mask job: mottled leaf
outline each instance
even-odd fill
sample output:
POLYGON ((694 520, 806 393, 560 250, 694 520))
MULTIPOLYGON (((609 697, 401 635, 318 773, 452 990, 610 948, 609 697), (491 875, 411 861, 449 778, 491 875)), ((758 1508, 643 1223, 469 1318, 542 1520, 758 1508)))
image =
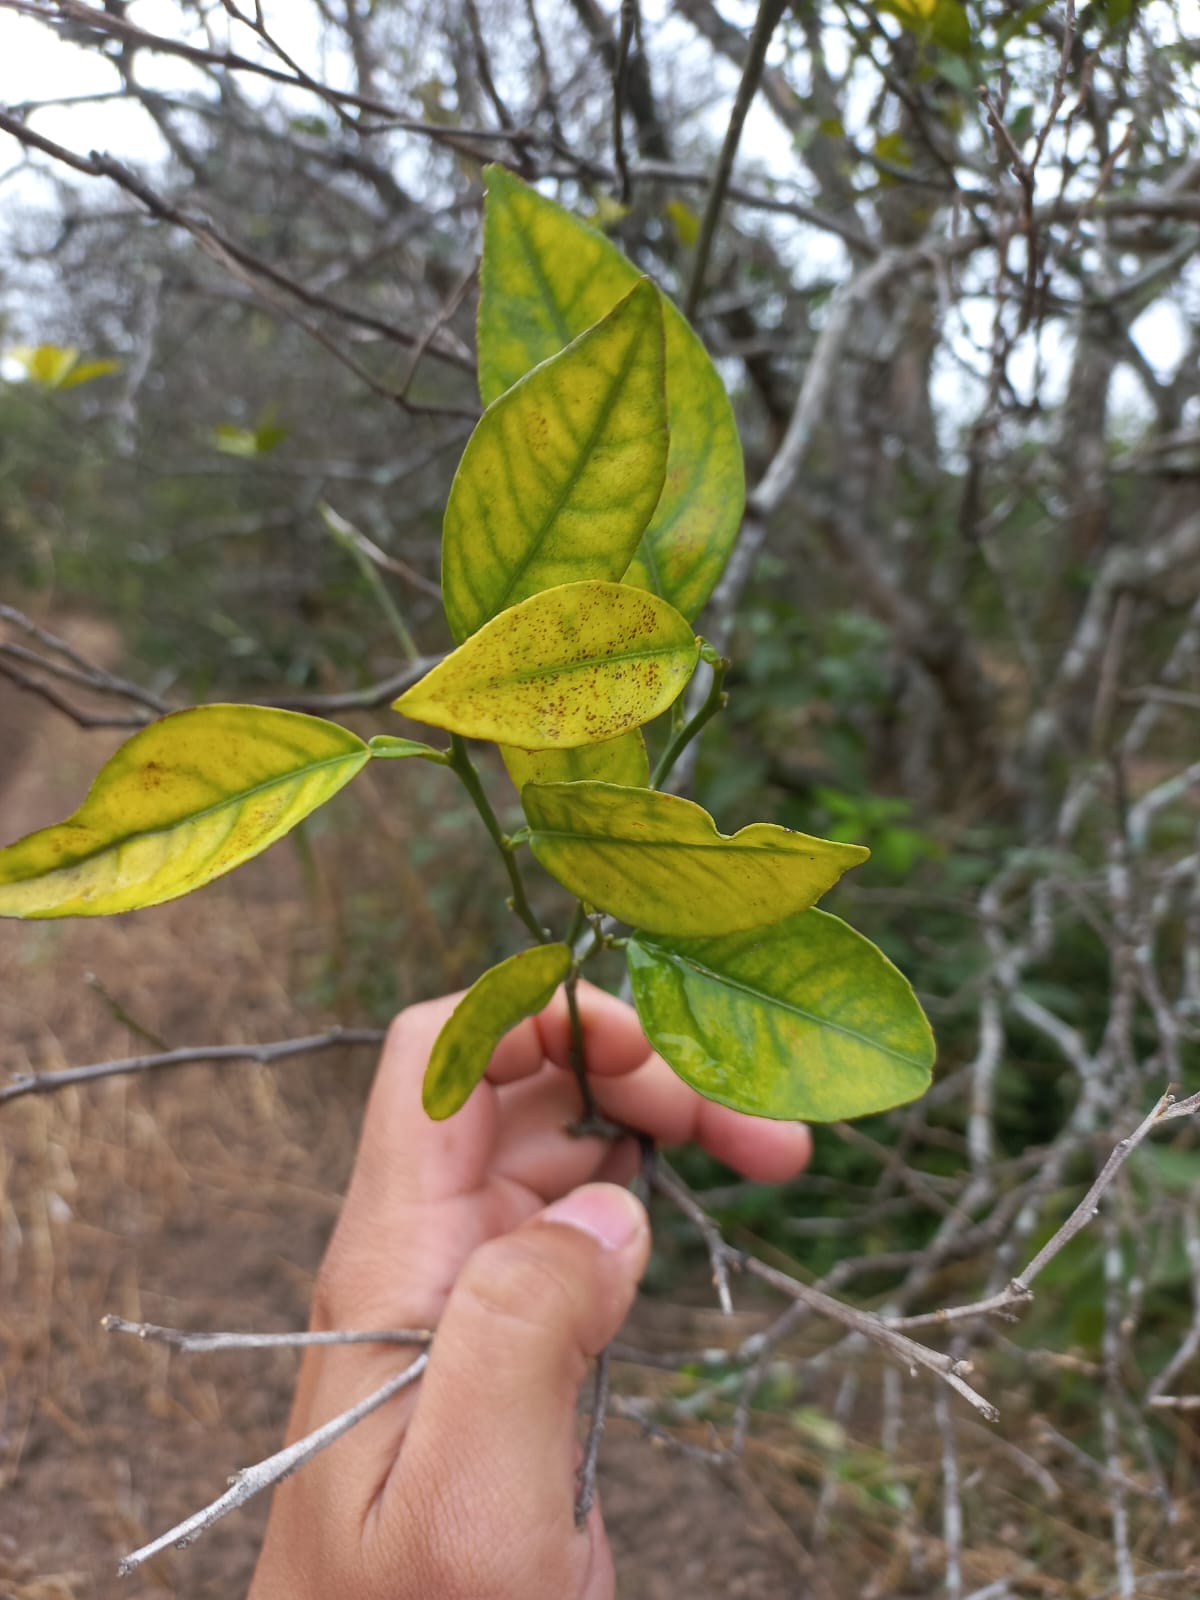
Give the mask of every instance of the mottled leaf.
POLYGON ((564 943, 534 946, 498 964, 480 977, 463 996, 435 1042, 424 1077, 422 1096, 424 1108, 432 1119, 445 1119, 460 1109, 483 1076, 499 1040, 519 1022, 543 1010, 571 969, 572 953, 564 943))
POLYGON ((580 582, 544 591, 495 617, 396 701, 393 708, 406 716, 463 735, 536 750, 563 749, 609 740, 658 716, 678 697, 695 667, 699 645, 688 623, 667 603, 638 589, 614 583, 580 582))
POLYGON ((553 358, 536 367, 490 405, 468 443, 453 482, 443 524, 441 588, 453 637, 461 642, 497 613, 547 588, 582 579, 621 580, 661 494, 666 466, 667 436, 661 296, 643 279, 605 318, 553 358))
POLYGON ((869 857, 866 848, 816 838, 771 824, 753 824, 730 836, 719 834, 710 815, 696 804, 676 796, 600 783, 529 786, 522 793, 534 856, 560 883, 586 902, 638 928, 671 935, 719 934, 775 922, 812 905, 849 869, 869 857))
MULTIPOLYGON (((487 201, 478 338, 481 395, 487 404, 609 312, 639 278, 638 270, 602 235, 496 165, 486 169, 487 201)), ((736 424, 721 378, 687 322, 670 302, 664 302, 666 381, 670 443, 663 493, 625 578, 670 600, 689 619, 699 612, 719 578, 740 526, 744 502, 744 471, 736 424)))
POLYGON ((213 880, 266 849, 346 784, 370 758, 367 745, 347 730, 323 720, 286 711, 241 705, 214 705, 176 713, 134 735, 102 768, 81 808, 68 820, 30 835, 0 852, 0 915, 33 918, 112 914, 177 898, 213 880))
POLYGON ((626 949, 635 1003, 648 1039, 681 1077, 704 1096, 756 1116, 827 1121, 870 1114, 914 1099, 927 1089, 936 1052, 932 1031, 907 980, 875 946, 837 918, 812 909, 771 926, 712 939, 667 939, 638 933, 626 949))

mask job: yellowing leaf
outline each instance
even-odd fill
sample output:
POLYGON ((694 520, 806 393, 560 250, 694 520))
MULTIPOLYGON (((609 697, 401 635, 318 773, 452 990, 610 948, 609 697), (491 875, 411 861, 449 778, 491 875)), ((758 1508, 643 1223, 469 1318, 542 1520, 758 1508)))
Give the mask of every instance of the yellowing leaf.
POLYGON ((650 779, 645 741, 640 729, 635 729, 617 738, 603 743, 562 750, 530 751, 503 745, 501 752, 510 777, 519 792, 528 783, 547 784, 593 780, 633 787, 645 787, 650 779))
POLYGON ((79 359, 79 350, 75 347, 60 347, 51 345, 9 347, 5 352, 7 357, 22 367, 28 379, 44 387, 57 388, 79 359))
POLYGON ((340 789, 369 759, 368 747, 348 730, 316 718, 280 710, 238 705, 214 705, 177 713, 138 732, 103 766, 82 806, 66 821, 34 833, 0 851, 0 915, 30 918, 105 915, 158 904, 200 887, 264 850, 340 789))
POLYGON ((121 361, 111 358, 105 358, 74 364, 57 385, 61 389, 71 389, 93 381, 99 378, 113 374, 121 369, 121 361))
POLYGON ((532 370, 490 405, 468 442, 453 483, 443 523, 442 586, 447 617, 455 639, 461 642, 497 613, 546 588, 581 579, 619 580, 628 567, 662 491, 668 448, 661 299, 649 280, 642 280, 604 319, 555 356, 532 370))
POLYGON ((460 1001, 435 1042, 423 1082, 422 1099, 427 1114, 438 1121, 450 1116, 461 1108, 484 1075, 490 1059, 501 1038, 522 1020, 543 1010, 570 971, 573 956, 565 944, 538 945, 497 964, 474 983, 460 1001))
POLYGON ((224 454, 240 458, 249 459, 258 455, 259 449, 257 436, 254 430, 243 428, 234 424, 219 424, 213 430, 212 437, 215 448, 224 454))
POLYGON ((720 934, 776 922, 811 905, 849 869, 869 857, 866 848, 816 838, 771 824, 753 824, 728 837, 719 833, 708 813, 692 802, 668 794, 595 783, 527 787, 522 794, 534 856, 562 884, 581 899, 635 927, 668 935, 720 934))
POLYGON ((705 1097, 761 1117, 826 1121, 871 1114, 916 1098, 928 1088, 936 1049, 932 1032, 907 980, 876 947, 837 918, 812 909, 770 927, 712 939, 662 939, 638 934, 626 949, 635 1003, 648 1039, 681 1077, 705 1097))
MULTIPOLYGON (((639 278, 638 270, 608 240, 499 166, 486 168, 487 200, 478 339, 481 395, 487 404, 609 312, 639 278)), ((744 468, 734 415, 718 373, 685 319, 670 302, 664 302, 666 382, 670 439, 665 485, 625 579, 666 598, 689 619, 699 612, 720 576, 739 528, 744 504, 744 468)))
POLYGON ((654 718, 677 698, 694 669, 700 645, 687 622, 667 603, 640 590, 614 583, 580 582, 546 590, 495 617, 396 701, 393 708, 411 718, 464 735, 533 750, 564 749, 609 740, 654 718))
POLYGON ((665 210, 674 228, 680 243, 687 247, 693 246, 697 240, 700 228, 700 219, 696 212, 682 200, 674 199, 666 203, 665 210))

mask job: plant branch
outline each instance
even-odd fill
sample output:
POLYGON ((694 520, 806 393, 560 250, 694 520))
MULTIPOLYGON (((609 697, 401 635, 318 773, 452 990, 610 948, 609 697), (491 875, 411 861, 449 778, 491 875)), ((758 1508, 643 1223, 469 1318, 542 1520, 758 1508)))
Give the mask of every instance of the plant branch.
POLYGON ((1079 1203, 1023 1270, 1004 1289, 974 1304, 951 1307, 915 1316, 889 1319, 888 1326, 894 1329, 907 1329, 952 1323, 979 1316, 1005 1314, 1032 1301, 1032 1282, 1098 1214, 1100 1200, 1134 1150, 1154 1131, 1168 1121, 1200 1112, 1200 1092, 1178 1102, 1170 1092, 1164 1094, 1133 1132, 1114 1147, 1097 1176, 1079 1203))
POLYGON ((357 1344, 393 1344, 407 1346, 424 1346, 432 1343, 433 1331, 424 1329, 311 1331, 276 1333, 194 1332, 132 1321, 110 1314, 101 1319, 101 1327, 106 1332, 126 1334, 147 1342, 160 1343, 187 1353, 203 1353, 234 1350, 249 1350, 357 1344))
POLYGON ((191 1543, 217 1521, 292 1474, 322 1450, 336 1441, 394 1396, 415 1383, 422 1375, 428 1363, 428 1351, 418 1355, 408 1368, 392 1377, 372 1394, 304 1437, 255 1465, 240 1471, 234 1476, 230 1488, 216 1500, 149 1543, 128 1555, 118 1565, 118 1575, 125 1576, 165 1549, 182 1547, 191 1543))
POLYGON ((624 130, 625 95, 630 55, 635 32, 636 12, 636 0, 620 0, 619 31, 613 70, 612 126, 613 154, 618 176, 617 196, 622 205, 627 206, 630 202, 632 191, 630 171, 625 147, 624 130))
POLYGON ((741 78, 728 122, 722 147, 707 200, 696 247, 696 255, 684 305, 684 315, 694 322, 703 293, 704 283, 716 230, 748 112, 756 94, 770 41, 787 5, 787 0, 761 0, 751 37, 741 78))
POLYGON ((549 934, 539 921, 528 900, 516 856, 516 847, 511 839, 502 829, 484 789, 479 773, 471 759, 466 742, 458 734, 452 734, 448 763, 465 787, 502 859, 512 890, 509 905, 539 943, 548 943, 549 934))
POLYGON ((690 718, 673 734, 661 755, 651 778, 651 788, 661 790, 683 753, 704 728, 727 704, 728 696, 724 689, 725 678, 730 665, 728 659, 721 657, 711 663, 711 677, 706 697, 690 718))
POLYGON ((577 1476, 577 1493, 575 1507, 575 1524, 582 1528, 595 1501, 598 1462, 609 1406, 609 1388, 611 1357, 611 1345, 602 1349, 596 1359, 592 1411, 581 1464, 577 1476))
POLYGON ((262 1066, 339 1047, 380 1046, 386 1037, 382 1030, 334 1027, 321 1034, 258 1045, 248 1044, 187 1047, 170 1051, 101 1062, 44 1074, 20 1074, 0 1088, 0 1105, 28 1095, 46 1095, 77 1084, 117 1076, 138 1074, 192 1064, 252 1061, 262 1066))

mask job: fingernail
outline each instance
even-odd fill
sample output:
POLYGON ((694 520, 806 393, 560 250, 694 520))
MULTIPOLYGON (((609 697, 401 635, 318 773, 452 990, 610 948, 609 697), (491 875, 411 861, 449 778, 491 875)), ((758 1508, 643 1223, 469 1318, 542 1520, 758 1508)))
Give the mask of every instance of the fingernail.
POLYGON ((611 1184, 594 1184, 577 1189, 542 1212, 542 1221, 568 1225, 589 1234, 607 1250, 618 1250, 630 1244, 648 1225, 645 1209, 633 1193, 611 1184))

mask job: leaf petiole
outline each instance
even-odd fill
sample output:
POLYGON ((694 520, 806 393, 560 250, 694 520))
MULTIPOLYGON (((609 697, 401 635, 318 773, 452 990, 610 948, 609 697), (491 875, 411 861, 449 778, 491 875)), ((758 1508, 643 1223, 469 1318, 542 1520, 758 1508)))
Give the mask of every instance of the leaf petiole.
POLYGON ((514 840, 504 833, 483 787, 478 771, 471 759, 466 741, 453 733, 446 763, 462 782, 501 857, 510 881, 512 893, 509 903, 512 909, 525 925, 538 943, 545 944, 550 938, 548 931, 542 927, 528 900, 516 857, 514 840))

